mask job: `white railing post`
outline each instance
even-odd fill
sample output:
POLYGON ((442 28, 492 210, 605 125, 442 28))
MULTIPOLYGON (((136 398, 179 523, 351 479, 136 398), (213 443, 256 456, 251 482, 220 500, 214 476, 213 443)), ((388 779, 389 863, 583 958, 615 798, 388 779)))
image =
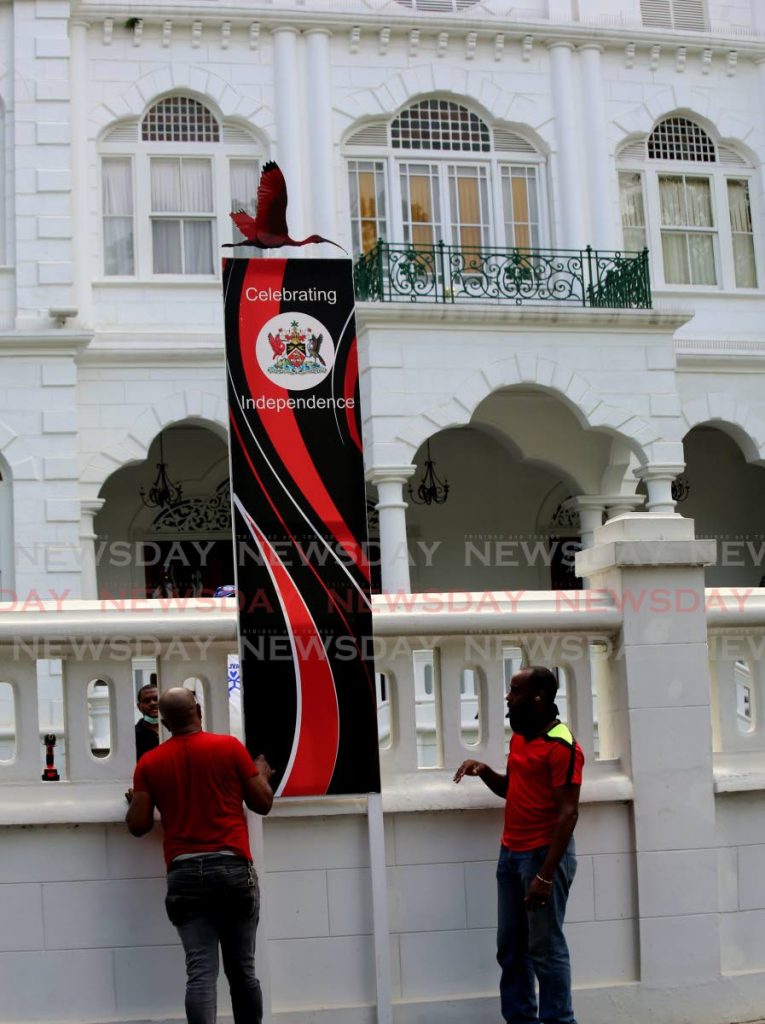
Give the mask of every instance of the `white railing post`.
POLYGON ((2 766, 2 779, 9 781, 27 782, 40 780, 42 763, 38 708, 36 660, 15 650, 0 647, 0 681, 8 682, 13 689, 16 744, 15 757, 11 763, 2 766))

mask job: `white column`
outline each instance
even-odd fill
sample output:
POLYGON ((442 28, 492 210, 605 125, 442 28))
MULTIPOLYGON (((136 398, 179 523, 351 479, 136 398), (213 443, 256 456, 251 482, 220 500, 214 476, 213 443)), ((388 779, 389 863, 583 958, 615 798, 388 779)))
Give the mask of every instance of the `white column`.
POLYGON ((631 494, 613 495, 603 497, 606 504, 607 521, 620 515, 634 512, 645 504, 645 498, 643 495, 631 494))
POLYGON ((411 593, 411 588, 405 512, 408 504, 403 500, 403 486, 416 470, 416 466, 397 466, 375 467, 367 472, 366 479, 376 487, 379 501, 376 505, 379 515, 381 574, 382 591, 386 593, 411 593))
POLYGON ((579 514, 582 549, 592 548, 594 541, 594 530, 602 525, 605 508, 605 502, 601 496, 583 495, 571 499, 567 504, 576 508, 579 514))
POLYGON ((291 27, 282 27, 273 30, 273 64, 275 99, 275 118, 277 161, 286 179, 288 194, 287 217, 290 235, 294 238, 306 235, 304 211, 302 165, 308 157, 301 129, 302 97, 300 85, 300 64, 298 51, 299 31, 291 27))
POLYGON ((600 44, 591 43, 578 48, 581 71, 581 83, 582 129, 586 136, 586 144, 584 148, 589 200, 590 228, 586 242, 595 248, 606 249, 619 249, 618 236, 614 222, 614 206, 612 202, 612 185, 601 55, 603 48, 600 44))
POLYGON ((311 29, 305 33, 306 47, 306 102, 308 149, 310 164, 309 184, 311 205, 309 223, 310 232, 334 239, 337 233, 334 166, 333 161, 333 137, 330 68, 331 64, 330 49, 331 32, 324 29, 311 29))
POLYGON ((656 464, 642 467, 634 471, 634 475, 645 482, 648 497, 646 504, 647 511, 660 514, 669 514, 675 512, 675 502, 672 496, 672 484, 675 478, 682 473, 685 468, 683 464, 656 464))
POLYGON ((90 219, 88 205, 88 158, 87 154, 88 96, 89 86, 88 79, 87 46, 88 22, 74 19, 70 24, 70 105, 72 130, 71 138, 72 188, 72 254, 74 283, 73 290, 73 301, 78 310, 78 322, 84 326, 93 322, 92 306, 92 276, 90 219))
POLYGON ((565 42, 556 42, 549 45, 552 94, 557 150, 555 161, 555 174, 558 184, 561 232, 558 244, 564 248, 583 249, 590 241, 585 236, 586 210, 586 194, 582 175, 579 140, 581 124, 578 114, 572 51, 572 44, 565 42))
POLYGON ((81 556, 81 570, 80 597, 85 600, 93 600, 98 598, 97 568, 95 544, 96 536, 93 520, 104 504, 104 499, 82 500, 81 505, 80 534, 81 556))
POLYGON ((611 676, 606 697, 611 707, 606 723, 600 718, 608 752, 620 757, 624 770, 632 780, 640 977, 644 993, 670 992, 680 984, 687 990, 720 976, 721 925, 716 824, 710 698, 710 676, 704 586, 704 565, 714 563, 715 542, 695 540, 692 521, 676 515, 649 515, 637 513, 608 522, 596 531, 594 549, 577 554, 577 572, 589 578, 593 589, 604 589, 615 595, 623 614, 618 656, 611 659, 611 676))

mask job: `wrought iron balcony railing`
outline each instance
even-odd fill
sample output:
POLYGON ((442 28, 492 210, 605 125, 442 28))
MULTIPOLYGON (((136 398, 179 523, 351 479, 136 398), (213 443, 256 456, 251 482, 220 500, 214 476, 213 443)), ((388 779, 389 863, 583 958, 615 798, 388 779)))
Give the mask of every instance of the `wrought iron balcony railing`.
POLYGON ((473 300, 532 304, 552 302, 597 308, 650 308, 652 304, 647 248, 640 252, 602 251, 588 247, 582 250, 504 249, 449 245, 439 242, 429 246, 394 243, 379 240, 373 249, 358 259, 353 270, 357 299, 364 301, 423 301, 453 303, 473 300))

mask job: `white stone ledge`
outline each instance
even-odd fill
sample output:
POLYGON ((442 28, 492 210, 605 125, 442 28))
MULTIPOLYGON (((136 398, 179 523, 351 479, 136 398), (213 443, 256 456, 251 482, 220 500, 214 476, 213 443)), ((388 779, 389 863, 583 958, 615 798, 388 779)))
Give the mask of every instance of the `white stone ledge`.
MULTIPOLYGON (((4 784, 0 790, 0 827, 118 823, 124 821, 127 806, 124 794, 130 783, 72 783, 62 781, 48 783, 4 784)), ((423 769, 419 773, 395 777, 383 785, 383 810, 387 813, 395 813, 501 809, 503 803, 477 779, 466 779, 458 785, 453 784, 453 771, 423 769)), ((297 818, 366 814, 367 796, 361 795, 282 798, 276 800, 270 818, 297 818)), ((581 803, 595 803, 631 801, 633 794, 632 782, 622 771, 616 761, 593 765, 582 786, 581 803)))
POLYGON ((746 751, 727 754, 718 753, 714 755, 714 793, 751 792, 765 790, 765 752, 746 751))
POLYGON ((644 309, 609 309, 550 303, 546 306, 516 305, 512 303, 472 301, 452 304, 422 301, 412 302, 400 301, 356 302, 357 328, 395 326, 403 322, 431 327, 437 323, 460 330, 466 322, 474 326, 483 324, 494 325, 564 326, 574 330, 585 328, 611 328, 615 326, 636 331, 672 333, 693 318, 693 311, 676 307, 644 309))

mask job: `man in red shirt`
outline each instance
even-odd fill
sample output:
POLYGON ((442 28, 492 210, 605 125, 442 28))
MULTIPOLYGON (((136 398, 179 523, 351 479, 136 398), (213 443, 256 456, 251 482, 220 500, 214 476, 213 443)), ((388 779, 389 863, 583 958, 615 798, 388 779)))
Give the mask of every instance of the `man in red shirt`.
POLYGON ((498 959, 501 969, 500 993, 503 1018, 510 1024, 576 1024, 572 1009, 570 959, 563 928, 567 898, 576 869, 573 833, 576 824, 584 755, 567 727, 560 722, 554 701, 559 683, 548 668, 531 667, 514 674, 507 697, 508 715, 513 732, 506 771, 502 776, 480 761, 467 760, 458 768, 453 781, 458 782, 466 775, 479 777, 492 792, 506 800, 504 832, 497 871, 498 893, 498 959), (540 990, 537 1004, 535 979, 540 990))
POLYGON ((259 892, 251 854, 243 802, 255 813, 267 814, 272 807, 271 770, 262 754, 254 762, 243 745, 232 736, 203 732, 201 725, 201 711, 191 690, 176 687, 165 692, 158 702, 162 723, 172 734, 171 738, 143 756, 136 766, 126 822, 131 834, 141 837, 153 828, 155 806, 160 812, 164 832, 163 847, 168 873, 167 914, 178 931, 185 951, 187 978, 185 1006, 188 1024, 215 1024, 219 944, 230 989, 235 1024, 261 1024, 263 999, 254 967, 255 936, 259 912, 259 892))

